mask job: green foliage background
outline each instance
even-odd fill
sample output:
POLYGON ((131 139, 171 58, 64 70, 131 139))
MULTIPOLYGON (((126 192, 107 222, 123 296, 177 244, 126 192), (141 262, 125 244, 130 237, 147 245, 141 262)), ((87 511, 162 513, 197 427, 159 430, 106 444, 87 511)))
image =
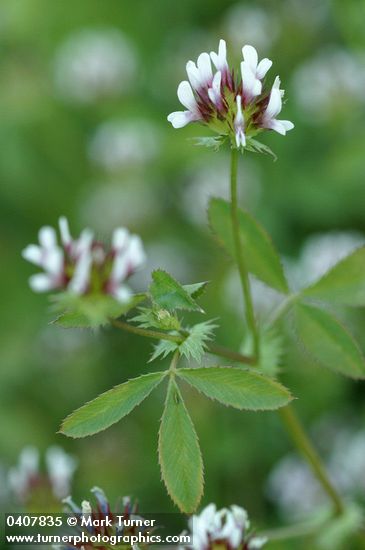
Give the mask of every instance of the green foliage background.
MULTIPOLYGON (((121 190, 121 226, 125 223, 122 212, 128 212, 128 225, 156 250, 156 244, 168 246, 171 253, 160 260, 167 265, 158 265, 178 276, 181 265, 187 278, 183 283, 213 280, 201 302, 209 317, 219 317, 219 343, 238 347, 242 335, 236 312, 227 305, 223 282, 231 264, 203 226, 194 225, 181 207, 181 198, 195 169, 216 161, 219 154, 194 146, 186 138, 203 134, 196 126, 175 132, 166 121, 166 114, 178 108, 176 85, 185 78, 184 63, 204 50, 215 49, 221 36, 231 43, 225 22, 230 10, 244 3, 198 0, 175 3, 165 0, 122 2, 115 0, 86 0, 55 2, 44 0, 0 0, 0 237, 2 265, 0 275, 1 330, 0 351, 0 460, 4 467, 14 464, 23 445, 32 444, 43 450, 55 442, 80 459, 73 490, 76 500, 85 498, 91 485, 103 486, 112 501, 119 495, 136 495, 146 510, 172 511, 171 503, 160 480, 157 458, 157 429, 163 408, 161 387, 127 419, 95 437, 72 441, 57 433, 61 420, 71 411, 115 385, 150 370, 151 343, 111 329, 93 333, 78 331, 67 333, 61 328, 47 325, 51 319, 46 298, 30 292, 26 279, 35 270, 19 257, 23 246, 35 241, 39 225, 55 225, 60 214, 68 216, 75 235, 86 222, 93 228, 97 215, 107 220, 109 213, 105 202, 93 217, 82 210, 89 197, 116 183, 121 190), (136 76, 128 92, 87 104, 72 103, 58 95, 54 82, 54 64, 57 50, 68 36, 83 29, 106 29, 120 29, 135 47, 138 59, 136 76), (149 163, 127 167, 111 175, 92 163, 87 153, 88 144, 97 126, 106 120, 146 118, 156 126, 161 144, 158 156, 149 163), (133 205, 122 191, 127 183, 137 181, 133 205), (133 209, 146 205, 150 215, 133 218, 133 209)), ((286 138, 270 133, 264 140, 280 158, 277 162, 248 153, 239 170, 244 188, 246 171, 257 173, 262 187, 257 199, 246 204, 271 234, 280 253, 294 260, 308 235, 333 230, 357 230, 365 233, 364 193, 365 104, 343 95, 326 118, 315 122, 296 103, 292 75, 301 64, 322 51, 348 50, 353 55, 365 55, 365 40, 361 22, 365 17, 364 1, 283 1, 254 3, 267 12, 274 28, 279 30, 271 46, 260 54, 272 58, 288 95, 283 115, 297 125, 286 138)), ((292 448, 275 413, 246 413, 220 407, 186 388, 186 399, 200 439, 206 471, 205 504, 214 501, 220 506, 236 503, 245 506, 258 526, 276 525, 280 521, 273 505, 264 496, 263 485, 274 463, 292 448)), ((357 383, 315 366, 290 347, 282 379, 299 399, 296 405, 308 426, 327 414, 345 415, 355 428, 364 425, 364 383, 357 383)), ((364 348, 365 315, 360 309, 348 320, 364 348)), ((231 44, 230 59, 239 58, 241 50, 231 44)))

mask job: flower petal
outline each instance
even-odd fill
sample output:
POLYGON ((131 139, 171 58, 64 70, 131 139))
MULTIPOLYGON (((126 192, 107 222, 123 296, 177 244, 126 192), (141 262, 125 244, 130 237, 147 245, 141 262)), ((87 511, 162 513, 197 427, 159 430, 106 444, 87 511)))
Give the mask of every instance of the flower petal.
POLYGON ((47 226, 43 226, 39 231, 39 241, 42 247, 47 248, 51 248, 57 246, 57 239, 56 232, 53 227, 47 226))
POLYGON ((195 90, 198 90, 201 86, 200 77, 200 73, 194 62, 190 60, 186 65, 186 71, 190 82, 192 86, 195 90))
POLYGON ((190 83, 187 81, 182 81, 178 87, 177 93, 179 100, 185 108, 194 113, 197 109, 197 103, 192 90, 190 83))
POLYGON ((272 61, 267 58, 263 58, 260 62, 257 67, 256 74, 257 78, 262 79, 264 78, 269 69, 270 69, 272 65, 272 61))
POLYGON ((271 91, 269 101, 267 107, 265 111, 265 117, 270 118, 268 119, 274 118, 280 113, 282 106, 282 102, 280 90, 279 88, 273 86, 272 90, 271 91))
POLYGON ((50 275, 43 273, 32 275, 29 279, 29 284, 32 290, 39 293, 44 292, 51 290, 56 287, 54 280, 50 275))
POLYGON ((243 57, 244 60, 254 73, 256 73, 257 66, 258 62, 258 54, 256 50, 253 46, 249 45, 245 45, 242 49, 242 53, 243 57))
POLYGON ((286 132, 294 128, 294 124, 290 121, 284 120, 271 119, 268 123, 267 127, 277 132, 282 135, 286 135, 286 132))
POLYGON ((241 62, 241 69, 242 81, 243 93, 245 98, 250 99, 261 94, 262 90, 262 84, 250 67, 246 62, 241 62))
POLYGON ((63 216, 59 218, 59 226, 61 237, 61 241, 63 245, 67 247, 71 244, 72 240, 71 234, 70 234, 68 221, 66 217, 63 216))
POLYGON ((178 111, 172 113, 168 115, 167 120, 171 123, 174 128, 178 129, 184 127, 191 122, 198 119, 189 111, 178 111))
POLYGON ((204 52, 199 55, 197 62, 197 66, 200 73, 200 80, 202 87, 210 84, 212 80, 213 76, 212 72, 211 61, 209 54, 204 52))
POLYGON ((26 247, 21 253, 23 258, 28 261, 38 266, 42 266, 42 262, 43 256, 42 248, 40 246, 31 244, 26 247))
POLYGON ((226 55, 226 44, 225 40, 221 39, 219 43, 218 51, 218 55, 216 52, 211 52, 210 55, 212 61, 217 70, 224 72, 228 67, 226 55))
POLYGON ((115 250, 120 250, 124 248, 126 246, 128 238, 129 233, 127 229, 123 228, 116 228, 113 233, 112 238, 112 248, 115 250))

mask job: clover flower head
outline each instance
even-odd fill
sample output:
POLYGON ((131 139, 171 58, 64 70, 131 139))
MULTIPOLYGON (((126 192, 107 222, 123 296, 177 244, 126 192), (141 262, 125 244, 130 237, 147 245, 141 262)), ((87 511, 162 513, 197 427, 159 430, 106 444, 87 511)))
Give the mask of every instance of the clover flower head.
POLYGON ((31 501, 34 494, 44 491, 46 493, 50 492, 56 499, 64 498, 69 492, 73 475, 77 467, 76 459, 64 452, 62 448, 55 446, 49 447, 45 454, 45 469, 41 468, 40 463, 40 454, 37 448, 30 446, 26 446, 20 453, 17 465, 9 469, 8 476, 8 482, 11 492, 20 503, 26 504, 31 501))
POLYGON ((88 229, 84 229, 77 240, 71 236, 67 219, 61 216, 59 224, 61 243, 58 243, 56 231, 51 227, 42 227, 39 232, 39 245, 30 244, 23 250, 22 254, 25 259, 43 269, 43 272, 31 276, 29 282, 31 288, 36 292, 45 292, 53 290, 64 290, 77 295, 92 293, 102 293, 110 295, 120 302, 127 302, 131 296, 131 292, 125 281, 146 261, 142 242, 139 236, 130 234, 126 228, 118 228, 113 232, 111 249, 106 248, 103 243, 96 240, 92 232, 88 229))
POLYGON ((265 84, 265 77, 272 65, 272 61, 266 58, 259 61, 257 50, 252 46, 246 44, 242 49, 243 60, 237 78, 234 70, 230 69, 227 61, 226 42, 220 39, 218 52, 204 53, 200 54, 196 63, 189 61, 186 66, 188 81, 181 82, 177 91, 178 98, 186 110, 174 112, 168 116, 168 120, 174 128, 181 128, 192 122, 200 122, 222 136, 228 136, 233 146, 242 149, 248 145, 246 141, 264 130, 273 130, 283 135, 295 126, 290 121, 276 119, 282 108, 282 99, 284 91, 280 89, 280 80, 277 76, 270 91, 265 84))
MULTIPOLYGON (((112 525, 105 527, 101 521, 99 526, 96 521, 91 525, 79 526, 74 530, 80 534, 83 530, 86 535, 102 536, 107 535, 111 541, 115 537, 115 548, 133 548, 125 543, 117 541, 117 537, 126 536, 135 536, 146 534, 153 531, 149 528, 134 520, 140 520, 144 519, 138 514, 138 503, 129 497, 123 497, 119 503, 112 508, 107 497, 102 489, 98 487, 94 487, 90 490, 93 495, 95 503, 84 499, 79 507, 70 496, 62 500, 66 507, 65 511, 73 514, 78 518, 85 516, 86 520, 90 515, 93 520, 100 520, 108 518, 112 525), (120 521, 116 516, 123 517, 123 521, 120 521)), ((110 545, 103 546, 100 542, 94 543, 90 541, 83 546, 85 550, 89 550, 95 547, 101 550, 110 548, 110 545)), ((78 546, 60 546, 59 549, 69 550, 78 546)))
POLYGON ((225 508, 218 510, 214 504, 210 504, 198 515, 192 516, 189 521, 189 526, 192 536, 193 543, 192 550, 212 550, 216 547, 221 549, 232 550, 238 549, 247 550, 254 550, 262 548, 266 541, 264 538, 251 536, 249 532, 250 524, 246 510, 233 504, 229 509, 225 508))

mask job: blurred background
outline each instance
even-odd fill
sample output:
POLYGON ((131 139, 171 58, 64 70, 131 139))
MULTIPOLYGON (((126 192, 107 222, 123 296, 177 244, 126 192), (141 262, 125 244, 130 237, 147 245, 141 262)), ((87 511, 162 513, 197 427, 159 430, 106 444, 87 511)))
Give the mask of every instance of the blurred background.
MULTIPOLYGON (((163 267, 184 283, 212 280, 202 301, 208 317, 219 317, 218 343, 238 348, 242 340, 237 278, 230 262, 211 237, 207 228, 206 207, 209 196, 228 196, 228 160, 224 154, 196 147, 187 138, 204 134, 204 129, 192 125, 177 132, 166 121, 167 114, 180 108, 176 95, 177 84, 185 78, 185 63, 203 51, 217 50, 219 37, 228 41, 230 62, 238 63, 244 43, 254 44, 260 55, 274 60, 271 78, 280 73, 287 100, 282 114, 297 126, 286 138, 273 133, 263 139, 278 154, 278 162, 249 153, 240 161, 240 199, 270 232, 282 256, 294 288, 320 276, 334 262, 365 241, 364 187, 365 109, 365 68, 364 1, 294 0, 251 2, 192 0, 172 4, 167 0, 120 2, 116 0, 84 0, 50 3, 46 0, 0 0, 0 211, 2 262, 0 292, 2 323, 0 347, 0 507, 5 510, 60 508, 59 499, 71 492, 79 503, 94 485, 102 486, 112 502, 120 495, 137 496, 144 511, 175 511, 160 480, 156 449, 158 423, 162 410, 163 389, 158 391, 122 422, 95 437, 72 441, 57 433, 61 419, 77 407, 116 384, 161 365, 148 363, 152 344, 110 328, 95 333, 51 327, 47 296, 32 294, 26 281, 35 270, 20 257, 21 250, 36 239, 40 225, 56 225, 59 215, 68 216, 74 236, 87 225, 107 242, 114 226, 126 226, 143 237, 149 265, 133 279, 135 289, 146 289, 152 268, 163 267)), ((256 528, 275 526, 305 517, 321 506, 326 499, 293 449, 275 414, 242 413, 221 407, 184 388, 200 439, 206 470, 205 504, 213 501, 220 507, 235 503, 247 508, 256 528)), ((296 406, 322 452, 338 487, 346 494, 364 501, 365 475, 364 384, 354 383, 313 365, 301 355, 288 336, 289 352, 283 359, 282 378, 298 398, 296 406)), ((340 312, 364 346, 365 314, 361 311, 350 314, 340 312)), ((255 283, 257 306, 264 317, 276 299, 270 291, 255 283)), ((299 542, 276 548, 309 548, 299 542)))

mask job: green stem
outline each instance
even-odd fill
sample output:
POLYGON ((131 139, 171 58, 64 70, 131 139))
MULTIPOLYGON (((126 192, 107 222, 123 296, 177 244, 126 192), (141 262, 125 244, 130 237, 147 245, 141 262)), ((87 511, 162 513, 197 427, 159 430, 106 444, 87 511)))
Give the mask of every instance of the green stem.
POLYGON ((256 323, 252 298, 250 288, 248 273, 245 263, 240 235, 238 209, 237 184, 238 148, 231 148, 231 168, 230 177, 231 199, 231 215, 233 235, 236 259, 240 277, 241 284, 245 302, 246 321, 253 338, 254 352, 255 361, 257 364, 259 357, 259 335, 256 323))
POLYGON ((324 490, 332 501, 334 508, 335 514, 339 516, 344 513, 344 506, 341 498, 332 484, 322 463, 320 458, 304 430, 294 410, 291 406, 286 406, 288 407, 281 408, 278 412, 286 428, 297 448, 302 454, 312 469, 313 472, 322 486, 324 490))
MULTIPOLYGON (((168 340, 180 344, 184 341, 185 337, 176 335, 169 334, 164 332, 136 327, 120 320, 111 319, 110 321, 113 326, 122 330, 141 336, 158 340, 168 340)), ((253 365, 255 361, 254 358, 244 355, 219 345, 213 344, 209 344, 207 350, 210 354, 214 355, 237 362, 249 365, 253 365)))

